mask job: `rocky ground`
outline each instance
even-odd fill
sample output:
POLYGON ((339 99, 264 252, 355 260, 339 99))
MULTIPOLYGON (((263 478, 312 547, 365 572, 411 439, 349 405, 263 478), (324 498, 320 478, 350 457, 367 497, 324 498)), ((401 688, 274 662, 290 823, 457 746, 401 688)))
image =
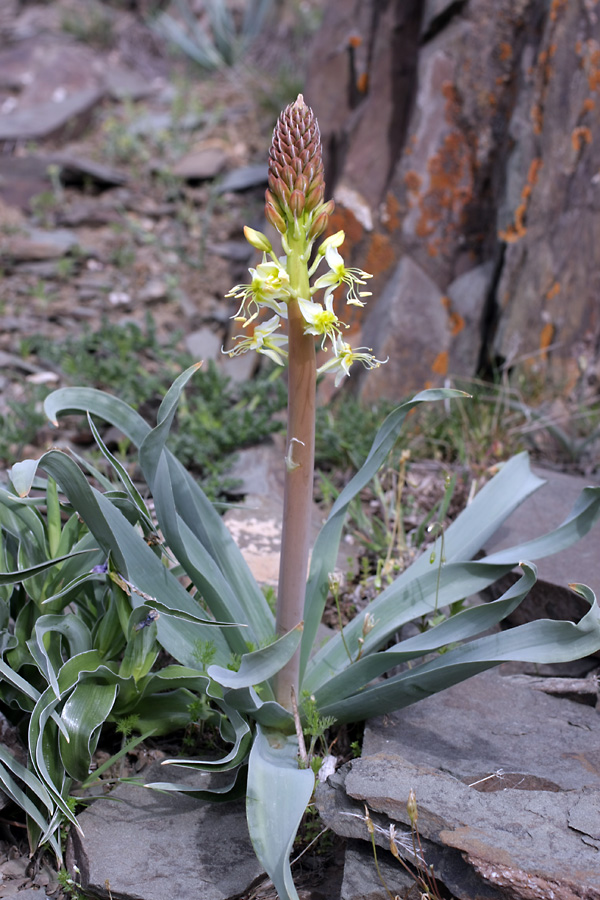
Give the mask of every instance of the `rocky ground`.
MULTIPOLYGON (((0 414, 7 413, 9 401, 23 399, 23 382, 57 386, 65 377, 38 352, 29 352, 28 338, 36 334, 54 343, 106 321, 143 323, 150 313, 163 342, 177 330, 185 336, 185 347, 196 357, 221 360, 220 348, 228 342, 233 304, 223 295, 242 278, 253 253, 242 237, 243 224, 261 225, 269 136, 279 110, 301 86, 305 61, 300 51, 318 22, 318 3, 291 4, 269 20, 269 29, 236 65, 208 72, 173 51, 156 29, 145 5, 58 0, 46 4, 7 2, 0 35, 0 259, 3 274, 0 313, 0 414)), ((248 374, 247 359, 228 368, 229 375, 245 378, 248 374)))

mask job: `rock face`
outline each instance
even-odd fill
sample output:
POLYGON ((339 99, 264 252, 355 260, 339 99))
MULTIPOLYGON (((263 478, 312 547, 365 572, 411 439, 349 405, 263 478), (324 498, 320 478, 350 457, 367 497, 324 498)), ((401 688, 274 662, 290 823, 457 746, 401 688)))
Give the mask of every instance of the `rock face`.
MULTIPOLYGON (((600 772, 597 747, 600 724, 596 709, 543 694, 523 678, 504 677, 494 669, 406 709, 367 723, 362 757, 344 767, 324 785, 318 786, 317 803, 325 823, 347 837, 371 841, 364 819, 365 802, 373 816, 377 844, 389 850, 389 825, 394 824, 398 831, 397 845, 410 827, 406 804, 411 789, 417 794, 418 822, 426 864, 433 864, 437 879, 459 900, 597 900, 600 896, 600 772)), ((401 855, 410 861, 410 856, 399 847, 401 855)))
POLYGON ((597 140, 600 78, 600 20, 596 4, 541 0, 356 0, 328 4, 313 50, 306 96, 322 126, 328 187, 338 203, 331 227, 345 228, 351 261, 376 275, 364 332, 374 344, 394 349, 388 365, 370 374, 363 384, 369 395, 396 397, 401 371, 403 393, 442 381, 447 374, 473 375, 478 365, 519 361, 529 370, 549 376, 566 392, 583 376, 594 379, 599 368, 600 310, 596 297, 600 275, 599 238, 600 146, 597 140), (414 282, 425 282, 417 319, 406 271, 414 282))

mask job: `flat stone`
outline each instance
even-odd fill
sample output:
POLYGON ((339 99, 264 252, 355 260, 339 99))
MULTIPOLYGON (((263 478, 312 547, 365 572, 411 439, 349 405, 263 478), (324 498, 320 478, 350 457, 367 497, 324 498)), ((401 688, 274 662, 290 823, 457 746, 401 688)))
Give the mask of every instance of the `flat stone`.
POLYGON ((128 126, 128 131, 135 136, 139 136, 150 135, 172 130, 194 130, 206 123, 206 116, 202 115, 188 114, 181 117, 175 117, 169 112, 150 112, 138 118, 128 126))
POLYGON ((248 262, 255 252, 253 248, 244 240, 230 240, 217 243, 211 242, 207 242, 207 250, 221 257, 235 261, 244 263, 248 262))
POLYGON ((10 893, 2 894, 2 900, 50 900, 44 892, 34 888, 26 888, 14 893, 10 893))
MULTIPOLYGON (((372 848, 364 845, 357 841, 351 841, 345 849, 344 872, 340 900, 381 900, 386 895, 381 881, 377 874, 372 848)), ((394 860, 391 854, 379 848, 377 852, 377 858, 380 871, 387 886, 394 896, 405 896, 401 893, 415 887, 415 880, 406 873, 398 862, 394 860)))
POLYGON ((257 370, 259 365, 258 354, 250 352, 229 358, 223 355, 217 362, 222 372, 234 383, 238 383, 245 382, 251 379, 257 370))
POLYGON ((166 284, 161 278, 153 278, 142 287, 138 293, 138 299, 146 303, 151 303, 163 300, 168 296, 168 289, 166 284))
POLYGON ((203 327, 185 336, 185 348, 195 359, 202 360, 216 360, 221 356, 222 338, 212 329, 207 327, 203 327))
MULTIPOLYGON (((75 864, 81 874, 76 877, 85 890, 100 898, 109 898, 108 884, 113 900, 172 900, 176 898, 200 897, 204 900, 227 900, 241 895, 263 873, 248 836, 243 802, 207 803, 176 793, 160 793, 130 784, 121 784, 111 794, 112 801, 100 799, 77 818, 85 837, 72 829, 66 859, 72 872, 75 864)), ((144 774, 146 782, 168 781, 206 788, 208 776, 191 770, 154 764, 144 774)))
POLYGON ((265 164, 257 164, 232 170, 224 176, 217 188, 217 193, 232 192, 238 192, 267 184, 268 168, 265 164))
MULTIPOLYGON (((536 561, 538 581, 528 596, 506 620, 511 624, 518 624, 538 618, 565 619, 579 620, 589 609, 587 603, 566 586, 570 583, 584 583, 598 591, 598 549, 599 527, 597 524, 589 533, 572 546, 556 554, 536 561)), ((589 479, 535 467, 535 473, 546 480, 546 485, 536 492, 511 515, 487 542, 485 550, 490 554, 532 539, 557 526, 565 519, 583 489, 590 484, 600 484, 598 475, 589 479)), ((504 589, 506 582, 501 580, 495 587, 493 596, 504 589)))
POLYGON ((215 178, 224 168, 226 164, 226 157, 222 148, 210 147, 196 150, 183 156, 172 168, 172 174, 190 181, 201 180, 209 180, 215 178))
POLYGON ((26 233, 0 237, 0 257, 11 263, 27 260, 44 260, 61 258, 74 248, 79 246, 78 239, 75 233, 66 229, 45 230, 36 228, 27 228, 26 233))
POLYGON ((0 117, 0 141, 12 141, 41 140, 45 138, 56 137, 69 125, 69 137, 72 138, 80 132, 88 115, 103 97, 104 93, 102 89, 92 87, 72 93, 60 101, 34 105, 0 117))
POLYGON ((51 185, 47 170, 48 161, 37 156, 18 157, 6 155, 0 155, 0 197, 10 207, 17 207, 24 210, 28 208, 31 198, 43 192, 50 190, 51 185))
POLYGON ((82 185, 91 180, 101 186, 117 186, 125 184, 129 179, 126 173, 112 166, 107 165, 88 158, 70 153, 58 153, 50 155, 47 159, 47 164, 59 165, 61 181, 65 184, 73 184, 82 185))
POLYGON ((490 670, 412 706, 366 723, 362 758, 347 765, 317 791, 317 803, 324 821, 340 834, 370 840, 364 821, 364 803, 373 811, 378 845, 389 847, 389 823, 407 832, 410 828, 406 805, 410 789, 416 792, 419 813, 418 824, 427 863, 433 863, 439 880, 460 900, 530 900, 534 898, 569 900, 600 897, 600 868, 598 864, 600 821, 600 768, 597 761, 600 720, 595 709, 534 691, 525 681, 490 670))
POLYGON ((107 67, 105 75, 105 83, 108 92, 114 100, 138 100, 149 96, 157 91, 161 86, 161 78, 150 81, 140 73, 123 65, 111 66, 107 67))

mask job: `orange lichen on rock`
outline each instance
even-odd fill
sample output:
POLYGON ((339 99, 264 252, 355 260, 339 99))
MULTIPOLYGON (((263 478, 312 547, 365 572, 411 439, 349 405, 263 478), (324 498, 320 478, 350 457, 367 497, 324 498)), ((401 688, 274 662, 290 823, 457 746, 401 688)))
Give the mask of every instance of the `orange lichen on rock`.
POLYGON ((393 264, 395 260, 395 252, 388 236, 380 233, 374 233, 371 238, 364 265, 366 271, 375 276, 390 268, 393 264))
POLYGON ((525 219, 532 192, 533 187, 537 183, 540 170, 543 164, 542 158, 536 157, 531 162, 529 168, 526 183, 521 192, 521 201, 515 210, 514 219, 514 223, 509 225, 506 229, 499 232, 497 237, 507 243, 514 243, 526 234, 525 219))
POLYGON ((363 40, 361 36, 357 34, 351 34, 348 39, 348 43, 350 47, 355 48, 362 46, 363 40))
POLYGON ((347 253, 360 242, 364 235, 364 228, 352 211, 338 204, 330 216, 328 222, 328 227, 324 233, 324 237, 332 235, 341 230, 345 231, 345 248, 347 253))
POLYGON ((449 356, 448 351, 442 351, 436 356, 432 366, 432 372, 437 375, 441 376, 445 376, 448 372, 449 356))
POLYGON ((357 77, 356 82, 356 86, 358 91, 362 94, 366 94, 368 90, 369 80, 368 72, 364 71, 357 77))
POLYGON ((528 172, 527 181, 530 185, 535 185, 538 180, 539 173, 543 165, 543 161, 540 157, 536 157, 531 161, 528 172))
POLYGON ((555 332, 555 327, 551 322, 547 322, 543 325, 540 337, 540 347, 542 359, 547 360, 547 351, 553 340, 555 332))
POLYGON ((422 178, 417 172, 413 170, 409 170, 404 177, 404 182, 406 187, 408 191, 414 193, 418 193, 422 184, 422 178))
POLYGON ((397 197, 393 193, 388 192, 383 206, 380 218, 382 223, 387 231, 391 233, 397 230, 401 224, 400 215, 400 203, 397 197))
POLYGON ((593 111, 595 107, 595 101, 593 97, 589 97, 584 100, 582 107, 582 114, 593 111))
POLYGON ((552 23, 556 22, 559 12, 566 6, 567 0, 552 0, 549 16, 552 23))
POLYGON ((441 302, 448 315, 448 321, 451 337, 454 337, 460 333, 465 327, 465 320, 460 314, 452 309, 451 301, 448 296, 442 296, 441 302))
POLYGON ((592 141, 592 133, 590 128, 586 126, 577 126, 572 132, 571 137, 571 141, 573 149, 577 153, 581 150, 584 144, 590 144, 592 141))
POLYGON ((546 300, 552 299, 559 294, 561 289, 559 281, 555 281, 549 289, 546 294, 546 300))
POLYGON ((501 42, 499 46, 499 58, 502 63, 511 59, 513 54, 512 45, 508 42, 501 42))
POLYGON ((533 131, 535 135, 541 135, 543 128, 543 111, 541 105, 537 103, 533 105, 530 115, 532 122, 533 131))
POLYGON ((419 203, 420 216, 415 228, 418 237, 429 237, 443 222, 447 228, 456 228, 460 223, 462 214, 466 205, 472 197, 472 171, 469 150, 464 136, 460 132, 454 131, 445 136, 438 151, 428 162, 429 185, 420 198, 419 203))

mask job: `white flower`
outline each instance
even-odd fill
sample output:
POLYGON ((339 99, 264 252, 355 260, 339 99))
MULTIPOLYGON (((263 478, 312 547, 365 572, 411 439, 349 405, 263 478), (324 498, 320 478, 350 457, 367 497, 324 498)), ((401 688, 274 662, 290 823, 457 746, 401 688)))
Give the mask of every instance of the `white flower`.
POLYGON ((316 291, 325 287, 325 298, 331 294, 343 283, 349 287, 346 299, 347 304, 365 306, 360 298, 371 296, 370 292, 356 291, 356 285, 364 285, 371 275, 358 268, 346 267, 342 257, 335 245, 329 245, 326 250, 325 257, 330 269, 328 273, 319 277, 315 283, 313 290, 316 291))
POLYGON ((325 306, 315 302, 309 301, 299 298, 298 302, 302 316, 307 324, 303 333, 322 337, 322 349, 328 336, 333 343, 340 330, 341 323, 342 324, 333 310, 333 297, 331 294, 325 297, 325 306))
POLYGON ((275 334, 280 325, 281 319, 276 315, 261 325, 257 325, 252 336, 244 338, 237 336, 233 339, 239 341, 236 347, 226 352, 231 357, 236 356, 251 350, 264 354, 280 365, 284 365, 287 354, 285 347, 287 343, 287 337, 283 334, 275 334))
POLYGON ((262 308, 268 308, 280 316, 287 317, 286 301, 292 296, 289 276, 285 268, 279 261, 267 260, 266 254, 263 254, 263 261, 255 268, 248 269, 252 279, 250 283, 237 285, 227 293, 226 297, 241 298, 241 305, 233 318, 248 324, 256 318, 262 308))
POLYGON ((335 372, 336 376, 335 381, 336 388, 341 383, 342 379, 350 374, 350 368, 354 362, 361 362, 365 368, 370 369, 377 368, 388 360, 377 360, 371 353, 367 352, 370 348, 360 347, 355 350, 337 334, 332 341, 332 346, 334 353, 334 358, 328 361, 317 370, 319 374, 327 372, 335 372))

